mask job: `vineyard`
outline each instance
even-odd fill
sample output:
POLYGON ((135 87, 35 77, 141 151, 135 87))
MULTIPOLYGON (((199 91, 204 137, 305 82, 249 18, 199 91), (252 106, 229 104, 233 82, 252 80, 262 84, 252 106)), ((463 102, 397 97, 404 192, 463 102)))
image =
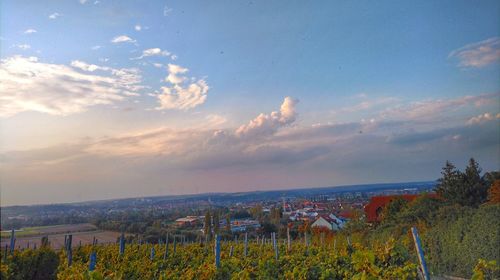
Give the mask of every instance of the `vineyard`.
MULTIPOLYGON (((58 253, 57 279, 417 279, 417 264, 402 244, 398 243, 392 239, 384 243, 368 248, 344 238, 336 238, 312 240, 310 244, 300 240, 292 241, 289 248, 285 240, 278 240, 274 243, 261 238, 260 240, 249 240, 247 244, 240 241, 220 242, 220 267, 216 267, 214 240, 208 244, 197 243, 141 244, 126 244, 121 255, 119 244, 74 247, 71 253, 71 265, 68 265, 67 249, 58 253), (95 267, 90 257, 95 252, 95 267)), ((40 248, 35 250, 29 249, 16 252, 2 261, 2 274, 7 278, 18 279, 14 273, 17 268, 12 264, 27 256, 33 259, 34 251, 51 250, 40 248)), ((35 264, 31 265, 30 270, 35 270, 35 264)))

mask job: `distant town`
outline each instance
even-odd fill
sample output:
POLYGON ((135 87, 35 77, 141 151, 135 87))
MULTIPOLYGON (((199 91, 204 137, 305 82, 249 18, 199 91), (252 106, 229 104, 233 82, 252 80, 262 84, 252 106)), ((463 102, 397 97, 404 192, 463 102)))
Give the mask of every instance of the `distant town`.
POLYGON ((40 246, 40 237, 47 236, 53 247, 57 249, 64 246, 64 235, 72 232, 75 244, 90 244, 94 242, 115 243, 121 232, 126 233, 128 241, 157 243, 167 235, 182 236, 182 240, 195 241, 200 240, 207 230, 222 232, 225 239, 239 238, 241 233, 248 233, 256 237, 276 232, 280 235, 285 235, 285 228, 290 228, 292 236, 297 237, 303 226, 325 231, 335 232, 344 228, 349 220, 362 218, 366 223, 377 222, 382 208, 394 197, 401 197, 411 201, 418 194, 432 192, 436 182, 411 182, 409 183, 358 185, 349 186, 240 193, 218 193, 176 196, 165 196, 123 199, 65 204, 2 207, 1 211, 2 247, 8 243, 11 229, 16 231, 16 247, 24 248, 40 246))

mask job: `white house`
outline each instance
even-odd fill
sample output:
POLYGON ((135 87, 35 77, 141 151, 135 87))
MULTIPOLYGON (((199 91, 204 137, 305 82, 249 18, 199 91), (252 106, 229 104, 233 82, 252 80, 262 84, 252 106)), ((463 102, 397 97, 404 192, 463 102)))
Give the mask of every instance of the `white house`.
POLYGON ((342 227, 340 227, 335 220, 328 216, 319 216, 316 220, 311 226, 312 227, 323 227, 327 228, 332 231, 337 231, 342 227))

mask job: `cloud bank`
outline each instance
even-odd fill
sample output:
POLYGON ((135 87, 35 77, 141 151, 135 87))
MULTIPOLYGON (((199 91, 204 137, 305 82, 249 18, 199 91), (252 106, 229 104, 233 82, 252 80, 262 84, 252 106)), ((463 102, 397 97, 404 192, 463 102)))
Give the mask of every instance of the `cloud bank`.
MULTIPOLYGON (((352 178, 363 172, 363 178, 357 183, 389 182, 394 181, 432 179, 439 177, 439 171, 445 159, 460 163, 473 156, 481 160, 482 165, 486 170, 498 165, 497 152, 500 132, 499 120, 492 114, 481 114, 471 121, 455 125, 448 124, 446 116, 450 111, 445 110, 434 115, 435 126, 428 126, 426 120, 420 118, 386 119, 310 126, 306 125, 294 125, 298 117, 298 101, 286 96, 278 110, 267 113, 261 113, 247 123, 233 128, 219 129, 219 125, 226 121, 219 116, 207 115, 205 123, 197 126, 180 129, 161 127, 146 130, 86 139, 41 149, 20 151, 8 151, 0 154, 0 159, 5 171, 4 183, 8 186, 16 186, 16 192, 29 191, 33 193, 33 186, 44 187, 44 191, 62 189, 69 185, 83 188, 86 194, 74 194, 75 200, 92 199, 92 190, 117 189, 129 196, 174 193, 189 193, 215 191, 251 190, 287 187, 325 186, 335 184, 352 183, 352 178)), ((88 73, 95 73, 103 70, 89 64, 73 63, 88 73)), ((466 100, 474 106, 482 98, 458 97, 445 104, 466 100)), ((432 109, 416 111, 434 112, 430 101, 418 105, 428 104, 432 109)), ((109 191, 109 198, 118 195, 109 191)), ((7 200, 9 194, 8 190, 3 193, 7 200)), ((104 198, 101 190, 99 198, 104 198)))
POLYGON ((26 111, 32 111, 56 115, 68 115, 85 111, 92 106, 103 104, 111 104, 124 99, 128 96, 134 96, 139 94, 141 77, 136 69, 117 69, 89 64, 79 61, 72 61, 72 67, 60 64, 42 63, 35 57, 16 56, 1 60, 0 69, 0 111, 0 116, 7 117, 26 111), (96 75, 94 71, 104 72, 96 75))

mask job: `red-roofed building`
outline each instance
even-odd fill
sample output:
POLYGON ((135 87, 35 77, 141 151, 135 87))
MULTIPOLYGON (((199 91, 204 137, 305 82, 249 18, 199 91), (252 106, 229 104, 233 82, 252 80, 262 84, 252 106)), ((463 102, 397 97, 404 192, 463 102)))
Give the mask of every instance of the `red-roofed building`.
POLYGON ((346 210, 339 212, 337 215, 338 217, 348 220, 353 218, 354 217, 354 213, 353 212, 348 210, 346 210))
MULTIPOLYGON (((385 206, 395 199, 400 198, 407 200, 409 202, 415 199, 421 195, 412 195, 406 194, 408 195, 400 195, 378 196, 374 196, 370 198, 370 202, 364 207, 365 214, 366 216, 367 222, 381 222, 381 214, 385 206)), ((437 194, 428 194, 428 196, 437 197, 437 194)))

